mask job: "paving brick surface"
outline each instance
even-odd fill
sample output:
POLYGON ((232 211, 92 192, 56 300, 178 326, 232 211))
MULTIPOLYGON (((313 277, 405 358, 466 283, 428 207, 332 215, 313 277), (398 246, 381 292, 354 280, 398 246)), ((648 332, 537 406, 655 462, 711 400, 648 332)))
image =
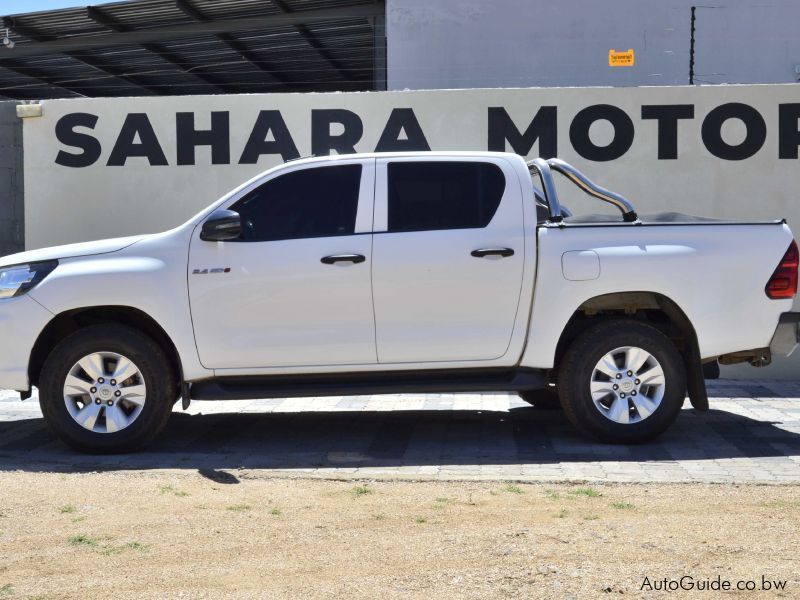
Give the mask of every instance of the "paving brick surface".
POLYGON ((186 413, 177 409, 164 435, 149 449, 132 455, 92 456, 76 454, 54 439, 44 426, 36 397, 22 403, 14 392, 0 391, 0 470, 49 471, 159 469, 198 470, 205 473, 236 470, 239 476, 280 476, 366 478, 461 479, 552 481, 800 483, 800 381, 722 380, 709 383, 711 410, 705 414, 692 410, 687 401, 677 423, 656 442, 634 446, 599 445, 576 434, 560 411, 536 410, 510 394, 422 394, 208 402, 194 402, 186 413))

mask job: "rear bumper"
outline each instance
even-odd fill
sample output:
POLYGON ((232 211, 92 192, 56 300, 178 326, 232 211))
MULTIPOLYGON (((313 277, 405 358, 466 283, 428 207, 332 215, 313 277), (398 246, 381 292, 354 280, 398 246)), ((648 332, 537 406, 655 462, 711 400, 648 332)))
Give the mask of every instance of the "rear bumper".
POLYGON ((772 354, 788 356, 796 349, 800 340, 800 312, 789 312, 782 313, 769 347, 772 354))

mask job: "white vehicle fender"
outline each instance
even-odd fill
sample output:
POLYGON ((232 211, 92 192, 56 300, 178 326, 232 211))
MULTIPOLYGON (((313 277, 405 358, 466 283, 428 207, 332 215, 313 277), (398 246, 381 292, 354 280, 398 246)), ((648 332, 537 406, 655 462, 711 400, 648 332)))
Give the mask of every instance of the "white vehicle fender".
POLYGON ((39 285, 30 292, 31 297, 56 316, 73 310, 85 310, 98 307, 122 307, 135 309, 146 314, 163 330, 177 351, 185 380, 199 379, 213 375, 212 371, 202 367, 199 361, 193 335, 187 287, 187 262, 189 239, 193 226, 184 226, 175 230, 147 237, 117 252, 61 260, 58 267, 39 285))
POLYGON ((767 347, 781 314, 791 310, 792 300, 772 300, 765 295, 764 287, 792 240, 788 226, 777 223, 764 224, 736 224, 599 227, 543 228, 539 230, 539 250, 537 278, 527 344, 520 364, 535 368, 553 368, 558 343, 570 319, 583 304, 594 298, 608 294, 644 292, 666 297, 683 312, 695 331, 701 358, 707 358, 735 352, 767 347), (572 251, 593 252, 599 257, 599 274, 595 279, 569 280, 561 258, 572 251))

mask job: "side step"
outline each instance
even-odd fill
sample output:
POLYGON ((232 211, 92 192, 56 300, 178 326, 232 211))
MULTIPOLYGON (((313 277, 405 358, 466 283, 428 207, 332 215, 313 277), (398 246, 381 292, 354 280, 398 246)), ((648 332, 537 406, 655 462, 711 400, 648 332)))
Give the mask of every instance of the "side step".
POLYGON ((326 374, 224 377, 204 380, 191 384, 190 393, 193 400, 234 400, 268 398, 322 396, 417 393, 494 392, 511 392, 540 389, 546 386, 545 372, 532 369, 459 369, 455 370, 394 371, 367 373, 346 373, 326 374))

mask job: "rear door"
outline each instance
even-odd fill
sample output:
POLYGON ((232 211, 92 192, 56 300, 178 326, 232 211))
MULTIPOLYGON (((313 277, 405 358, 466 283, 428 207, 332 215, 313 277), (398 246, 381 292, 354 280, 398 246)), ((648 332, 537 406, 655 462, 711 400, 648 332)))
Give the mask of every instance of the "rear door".
POLYGON ((380 363, 414 363, 456 361, 498 361, 506 355, 512 335, 520 298, 525 252, 522 195, 517 176, 509 162, 502 158, 483 158, 467 161, 462 158, 421 159, 405 158, 378 159, 376 166, 376 198, 374 224, 372 273, 378 359, 380 363))
POLYGON ((188 276, 193 326, 200 359, 204 367, 216 369, 265 369, 276 367, 376 364, 376 357, 371 287, 371 234, 374 186, 374 159, 340 160, 328 163, 299 165, 285 168, 228 206, 241 215, 243 230, 240 239, 222 242, 202 241, 197 227, 190 245, 188 276))

